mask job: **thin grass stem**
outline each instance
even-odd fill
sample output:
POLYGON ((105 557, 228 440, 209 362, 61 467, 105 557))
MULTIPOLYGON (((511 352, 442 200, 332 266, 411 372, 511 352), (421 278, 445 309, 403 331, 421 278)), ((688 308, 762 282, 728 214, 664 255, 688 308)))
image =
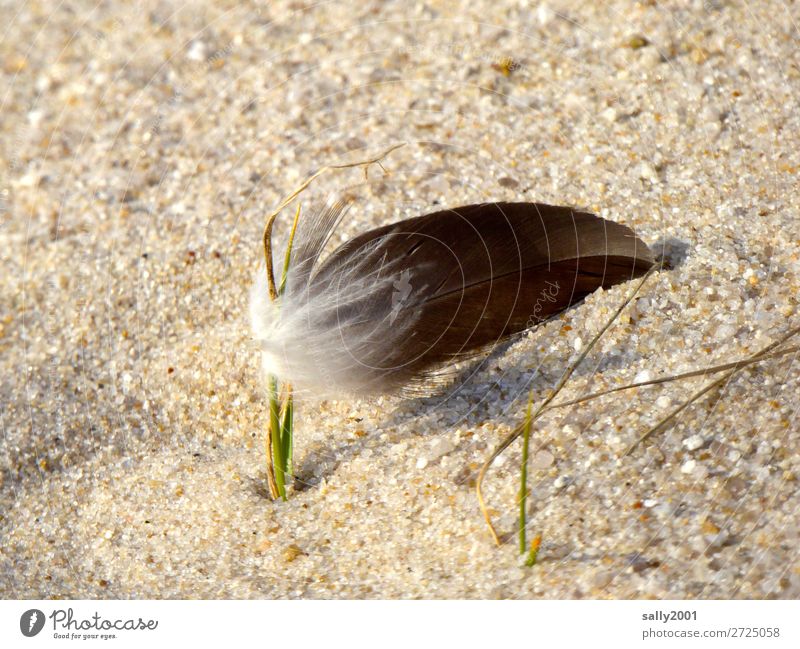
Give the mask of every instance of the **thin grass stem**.
POLYGON ((282 446, 285 451, 285 472, 291 476, 293 473, 293 400, 291 386, 287 386, 287 396, 283 408, 281 419, 281 426, 282 446))
POLYGON ((592 393, 579 398, 550 405, 547 410, 555 409, 587 402, 614 393, 641 387, 663 384, 695 377, 704 376, 732 369, 742 369, 754 364, 777 358, 800 351, 800 346, 793 346, 763 355, 758 354, 741 360, 695 370, 680 374, 629 384, 592 393))
POLYGON ((381 154, 368 160, 352 163, 337 165, 325 165, 304 181, 301 185, 282 201, 276 210, 267 217, 262 239, 265 259, 269 293, 272 301, 277 299, 278 295, 272 262, 272 251, 271 238, 273 226, 278 214, 311 184, 317 177, 330 170, 364 167, 365 176, 370 165, 379 164, 384 158, 394 151, 406 145, 405 142, 392 146, 381 154))
MULTIPOLYGON (((291 385, 286 384, 286 397, 282 404, 279 400, 279 383, 277 377, 270 375, 268 379, 269 419, 266 448, 268 485, 273 499, 281 498, 287 501, 286 488, 286 474, 293 474, 293 397, 291 385)), ((278 208, 267 217, 262 239, 266 270, 268 289, 271 301, 275 302, 284 292, 291 260, 291 253, 302 207, 298 204, 288 240, 280 282, 276 288, 273 264, 272 233, 275 220, 282 210, 298 196, 318 177, 329 170, 363 167, 366 176, 371 165, 376 163, 385 171, 380 160, 407 143, 401 143, 391 147, 378 156, 364 161, 338 165, 326 165, 312 175, 287 197, 282 201, 278 208)))
POLYGON ((272 453, 272 462, 277 490, 277 496, 284 500, 287 500, 285 485, 285 454, 284 450, 280 424, 280 406, 278 390, 278 380, 274 375, 270 375, 268 379, 269 407, 269 433, 271 441, 272 453))
POLYGON ((538 555, 542 540, 542 536, 543 535, 539 534, 531 540, 530 548, 528 554, 525 564, 528 567, 533 567, 536 563, 538 555))
MULTIPOLYGON (((701 389, 637 439, 622 455, 622 458, 630 454, 642 443, 656 433, 666 428, 678 415, 692 404, 714 389, 724 384, 734 376, 742 367, 737 365, 736 367, 701 389)), ((790 330, 780 338, 752 356, 751 359, 763 360, 769 354, 800 332, 800 326, 790 330)))
POLYGON ((291 257, 292 248, 301 211, 301 204, 298 203, 293 223, 290 232, 284 259, 284 263, 281 280, 278 290, 278 295, 282 296, 284 292, 289 268, 291 257))
POLYGON ((528 483, 527 467, 528 463, 531 422, 531 415, 533 396, 532 390, 528 402, 526 416, 523 429, 523 443, 521 463, 520 478, 519 517, 519 534, 520 554, 524 554, 527 548, 526 533, 527 524, 526 517, 528 483))
MULTIPOLYGON (((574 372, 580 365, 604 334, 617 319, 622 311, 633 299, 645 283, 659 267, 654 265, 645 274, 628 297, 617 309, 608 321, 594 337, 574 362, 569 365, 555 387, 537 408, 531 419, 531 423, 535 422, 541 415, 546 408, 564 387, 574 372)), ((524 431, 524 424, 517 427, 492 453, 480 470, 476 482, 476 494, 482 514, 496 545, 500 546, 501 542, 494 527, 483 496, 482 487, 486 475, 494 460, 518 438, 524 431)))

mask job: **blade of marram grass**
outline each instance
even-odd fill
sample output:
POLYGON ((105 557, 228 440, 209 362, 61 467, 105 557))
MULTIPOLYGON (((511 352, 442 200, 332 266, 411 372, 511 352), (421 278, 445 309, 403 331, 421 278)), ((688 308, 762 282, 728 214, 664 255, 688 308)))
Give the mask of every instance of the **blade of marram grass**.
POLYGON ((293 475, 293 401, 291 389, 289 387, 283 411, 281 422, 281 426, 282 446, 285 452, 285 474, 293 475))
POLYGON ((291 258, 292 248, 301 211, 301 204, 298 203, 293 223, 290 232, 285 255, 283 269, 278 291, 279 296, 283 295, 285 288, 286 281, 291 258))
MULTIPOLYGON (((604 334, 617 319, 626 306, 630 303, 645 283, 659 267, 654 265, 642 278, 628 297, 615 311, 611 317, 584 349, 575 361, 569 365, 555 387, 539 406, 531 417, 531 423, 535 422, 567 383, 574 372, 583 361, 604 334)), ((501 542, 494 527, 483 496, 482 485, 487 472, 495 459, 507 449, 523 432, 523 425, 519 425, 509 436, 508 435, 492 453, 480 469, 476 482, 476 494, 483 517, 496 545, 500 546, 501 542)))
POLYGON ((574 399, 551 404, 546 410, 550 410, 583 403, 618 392, 636 388, 664 384, 681 380, 703 376, 733 369, 743 369, 751 365, 777 358, 800 351, 800 346, 791 346, 786 348, 766 354, 759 352, 750 357, 720 365, 712 366, 679 374, 624 385, 599 391, 574 399))
MULTIPOLYGON (((718 379, 708 384, 685 401, 677 408, 642 435, 623 453, 623 457, 627 456, 641 444, 654 434, 666 428, 679 414, 693 403, 714 389, 723 385, 742 369, 743 364, 738 364, 718 379)), ((800 327, 794 327, 778 339, 755 354, 752 358, 762 360, 779 347, 800 332, 800 327)))
POLYGON ((525 564, 528 568, 534 566, 537 560, 538 556, 539 549, 541 545, 542 538, 542 534, 538 534, 531 542, 530 547, 527 558, 525 564))
MULTIPOLYGON (((287 399, 282 411, 278 399, 278 377, 268 376, 268 384, 270 417, 268 434, 267 475, 272 498, 282 497, 286 501, 285 482, 285 474, 292 464, 291 455, 293 451, 293 407, 291 386, 287 386, 287 399)), ((382 169, 381 160, 397 149, 403 147, 407 143, 401 143, 391 147, 378 156, 361 162, 324 166, 304 181, 301 185, 282 201, 278 208, 267 217, 262 238, 269 294, 273 303, 284 292, 291 256, 291 251, 300 213, 300 204, 297 208, 287 247, 280 285, 276 288, 274 275, 271 238, 273 225, 280 212, 298 196, 318 177, 329 170, 363 167, 365 178, 371 164, 378 164, 382 169)))
MULTIPOLYGON (((285 481, 285 474, 292 475, 293 469, 293 400, 291 387, 287 383, 286 390, 286 396, 280 417, 280 439, 282 467, 285 481)), ((279 297, 283 295, 285 288, 290 265, 292 248, 301 212, 301 204, 298 203, 293 223, 290 231, 278 293, 279 297)), ((284 500, 285 498, 285 484, 284 486, 284 500)))
POLYGON ((263 248, 266 264, 267 282, 271 300, 275 301, 279 295, 275 284, 274 271, 272 263, 272 252, 271 237, 273 225, 279 213, 298 196, 309 187, 314 180, 329 170, 344 169, 362 167, 366 177, 369 166, 376 163, 383 169, 381 161, 392 152, 406 145, 405 141, 391 147, 377 157, 368 160, 352 163, 337 165, 325 165, 305 180, 302 184, 283 200, 276 210, 269 215, 266 221, 262 238, 263 248))
POLYGON ((279 497, 286 501, 285 480, 285 457, 282 437, 280 425, 280 407, 278 391, 278 380, 274 375, 270 375, 268 379, 269 405, 269 433, 271 437, 272 457, 275 479, 279 497))
POLYGON ((520 554, 524 554, 527 546, 526 537, 526 528, 527 524, 526 519, 527 491, 528 487, 527 482, 527 470, 529 451, 529 446, 531 423, 531 414, 533 399, 532 390, 529 398, 523 430, 523 443, 520 476, 520 492, 519 515, 519 532, 520 554))

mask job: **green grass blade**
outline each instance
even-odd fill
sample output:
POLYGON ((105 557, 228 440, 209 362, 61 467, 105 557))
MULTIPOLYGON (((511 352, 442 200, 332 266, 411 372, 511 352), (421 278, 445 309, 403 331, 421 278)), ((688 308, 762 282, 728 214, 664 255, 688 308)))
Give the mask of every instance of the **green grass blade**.
POLYGON ((283 411, 281 423, 281 429, 282 447, 285 452, 285 473, 289 475, 293 475, 293 398, 290 390, 283 411))
POLYGON ((542 537, 539 533, 531 542, 530 549, 525 564, 528 567, 532 567, 537 563, 538 553, 541 545, 542 537))
MULTIPOLYGON (((269 432, 272 451, 272 469, 278 494, 282 500, 287 501, 286 486, 286 475, 292 473, 293 433, 293 402, 290 387, 283 409, 280 402, 280 385, 277 376, 272 375, 268 377, 269 419, 269 432)), ((294 238, 300 215, 301 208, 298 204, 287 245, 279 287, 277 291, 278 296, 282 295, 286 284, 294 238)), ((266 251, 267 264, 271 263, 271 256, 266 251)))
POLYGON ((531 391, 527 408, 526 416, 523 429, 523 442, 520 477, 519 508, 519 534, 520 554, 524 554, 527 548, 526 535, 526 529, 527 525, 526 518, 527 492, 527 470, 529 451, 529 444, 531 425, 531 415, 533 395, 531 391))
POLYGON ((275 480, 279 494, 283 500, 287 500, 285 486, 285 454, 283 445, 282 434, 280 423, 280 406, 278 394, 278 383, 277 379, 274 375, 270 375, 268 380, 269 402, 269 422, 272 445, 273 463, 275 475, 275 480))
POLYGON ((294 239, 300 215, 301 206, 299 203, 298 205, 290 233, 285 255, 283 269, 278 291, 278 295, 282 295, 284 291, 289 267, 291 258, 291 253, 294 239))

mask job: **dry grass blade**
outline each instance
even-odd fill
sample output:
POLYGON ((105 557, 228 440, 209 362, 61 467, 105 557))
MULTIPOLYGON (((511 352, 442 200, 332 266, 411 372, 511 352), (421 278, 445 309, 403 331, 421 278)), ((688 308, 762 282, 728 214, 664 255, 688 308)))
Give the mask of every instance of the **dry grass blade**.
POLYGON ((359 167, 363 167, 366 175, 369 165, 378 164, 385 171, 380 162, 394 151, 406 145, 404 141, 391 147, 378 156, 367 160, 339 165, 326 165, 313 174, 288 196, 283 200, 276 210, 267 217, 263 235, 263 243, 269 291, 271 299, 274 301, 279 297, 275 282, 274 271, 272 263, 272 255, 271 236, 274 223, 279 213, 307 188, 317 178, 328 170, 343 169, 359 167))
MULTIPOLYGON (((654 265, 642 278, 631 293, 615 312, 608 321, 594 337, 575 361, 569 365, 555 387, 538 407, 530 419, 531 425, 538 419, 547 407, 563 388, 577 368, 596 345, 599 340, 617 319, 626 306, 628 306, 644 284, 659 267, 654 265)), ((524 433, 525 423, 515 428, 513 432, 496 448, 481 468, 476 481, 476 494, 483 517, 496 545, 500 546, 501 542, 494 527, 483 496, 482 487, 486 474, 496 458, 524 433)))
MULTIPOLYGON (((745 364, 737 364, 734 368, 718 379, 710 383, 692 396, 641 436, 623 453, 622 457, 627 456, 643 442, 656 433, 666 428, 676 417, 693 403, 715 388, 724 384, 743 368, 745 364)), ((749 360, 758 361, 764 360, 769 354, 800 332, 800 327, 795 327, 785 334, 778 340, 774 342, 752 356, 749 360)))
POLYGON ((550 405, 547 410, 555 409, 587 402, 598 398, 618 392, 636 388, 664 384, 685 379, 703 376, 733 369, 743 369, 751 365, 782 357, 786 355, 800 351, 800 346, 793 346, 766 354, 759 353, 753 356, 740 360, 683 373, 640 382, 633 383, 592 393, 579 398, 550 405))

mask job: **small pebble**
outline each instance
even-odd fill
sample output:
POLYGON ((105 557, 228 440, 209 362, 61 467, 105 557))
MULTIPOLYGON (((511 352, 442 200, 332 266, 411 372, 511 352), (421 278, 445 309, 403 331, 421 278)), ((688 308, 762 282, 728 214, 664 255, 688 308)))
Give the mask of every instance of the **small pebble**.
POLYGON ((705 440, 699 435, 695 434, 683 440, 683 444, 689 451, 693 451, 699 449, 705 444, 705 440))
POLYGON ((656 399, 656 406, 659 408, 664 409, 670 406, 672 402, 671 398, 665 395, 662 395, 656 399))
POLYGON ((564 475, 560 475, 555 479, 553 484, 556 489, 562 489, 573 481, 569 476, 564 475))
POLYGON ((282 556, 287 563, 292 563, 299 557, 307 554, 296 544, 291 544, 283 551, 282 556))
POLYGON ((614 122, 618 119, 618 114, 615 108, 611 107, 607 107, 601 114, 604 119, 609 122, 614 122))
POLYGON ((193 61, 200 62, 206 60, 206 53, 207 49, 205 43, 202 41, 193 41, 190 46, 188 50, 186 55, 188 59, 193 61))
POLYGON ((660 179, 654 166, 648 162, 643 161, 639 165, 637 169, 637 173, 641 179, 650 181, 652 183, 658 183, 660 179))

